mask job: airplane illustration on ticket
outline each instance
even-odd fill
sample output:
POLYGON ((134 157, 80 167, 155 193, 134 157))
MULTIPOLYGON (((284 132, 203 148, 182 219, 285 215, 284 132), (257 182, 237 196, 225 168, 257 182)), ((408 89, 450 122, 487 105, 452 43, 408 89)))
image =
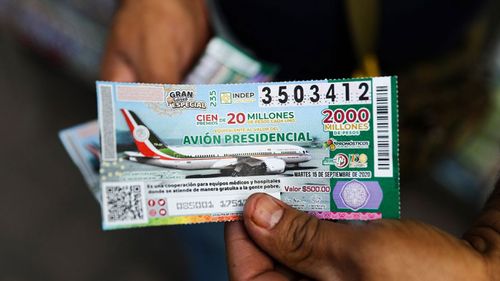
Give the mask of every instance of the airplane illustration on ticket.
POLYGON ((300 163, 311 161, 311 154, 304 148, 300 146, 283 144, 261 145, 203 146, 170 146, 158 138, 156 134, 144 124, 134 111, 121 108, 121 110, 133 138, 138 151, 125 151, 126 160, 156 166, 184 170, 200 170, 211 169, 220 170, 222 175, 239 176, 281 174, 288 168, 298 168, 300 163))

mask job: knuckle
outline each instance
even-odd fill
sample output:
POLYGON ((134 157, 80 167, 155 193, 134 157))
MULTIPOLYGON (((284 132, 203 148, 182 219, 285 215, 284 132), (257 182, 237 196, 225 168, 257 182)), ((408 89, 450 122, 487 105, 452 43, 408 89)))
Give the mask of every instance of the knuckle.
POLYGON ((287 230, 288 232, 284 239, 282 247, 287 252, 283 253, 285 257, 291 264, 298 265, 306 265, 309 263, 314 262, 313 258, 316 254, 317 248, 315 246, 319 240, 320 232, 320 224, 319 220, 311 216, 303 214, 299 214, 293 218, 287 230))

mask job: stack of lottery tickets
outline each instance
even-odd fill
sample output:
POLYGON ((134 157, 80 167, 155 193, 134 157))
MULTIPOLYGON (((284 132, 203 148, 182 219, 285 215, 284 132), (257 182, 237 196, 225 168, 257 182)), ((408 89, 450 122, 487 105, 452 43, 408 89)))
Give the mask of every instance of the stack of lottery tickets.
MULTIPOLYGON (((222 38, 215 37, 210 40, 199 61, 187 76, 183 83, 188 84, 196 84, 256 82, 271 81, 277 69, 277 66, 259 61, 222 38)), ((73 161, 79 169, 96 200, 101 204, 101 191, 99 179, 100 156, 99 135, 99 130, 97 121, 91 121, 62 130, 59 135, 64 146, 73 161)))

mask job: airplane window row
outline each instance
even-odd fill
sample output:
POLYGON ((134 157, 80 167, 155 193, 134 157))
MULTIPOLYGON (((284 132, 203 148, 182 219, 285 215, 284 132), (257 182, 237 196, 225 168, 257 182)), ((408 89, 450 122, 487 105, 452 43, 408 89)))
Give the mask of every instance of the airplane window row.
MULTIPOLYGON (((207 157, 216 157, 239 156, 249 156, 268 155, 266 154, 271 155, 276 154, 276 153, 264 152, 253 152, 251 153, 247 153, 229 154, 225 154, 219 155, 215 154, 199 155, 194 155, 191 157, 198 157, 196 158, 207 157)), ((277 154, 290 154, 297 153, 296 151, 281 151, 277 154)), ((303 150, 298 153, 300 153, 305 154, 310 153, 306 150, 303 150)))

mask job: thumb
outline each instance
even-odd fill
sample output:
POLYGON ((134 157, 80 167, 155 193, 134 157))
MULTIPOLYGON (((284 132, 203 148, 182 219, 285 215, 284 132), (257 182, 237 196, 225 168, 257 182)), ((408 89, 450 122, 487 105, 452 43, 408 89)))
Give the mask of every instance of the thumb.
POLYGON ((326 221, 321 221, 314 217, 290 207, 281 201, 265 194, 257 193, 249 197, 244 209, 244 220, 247 231, 256 244, 268 254, 289 268, 312 278, 322 280, 345 280, 341 269, 349 265, 349 259, 347 249, 351 235, 352 229, 347 225, 334 223, 326 221))

